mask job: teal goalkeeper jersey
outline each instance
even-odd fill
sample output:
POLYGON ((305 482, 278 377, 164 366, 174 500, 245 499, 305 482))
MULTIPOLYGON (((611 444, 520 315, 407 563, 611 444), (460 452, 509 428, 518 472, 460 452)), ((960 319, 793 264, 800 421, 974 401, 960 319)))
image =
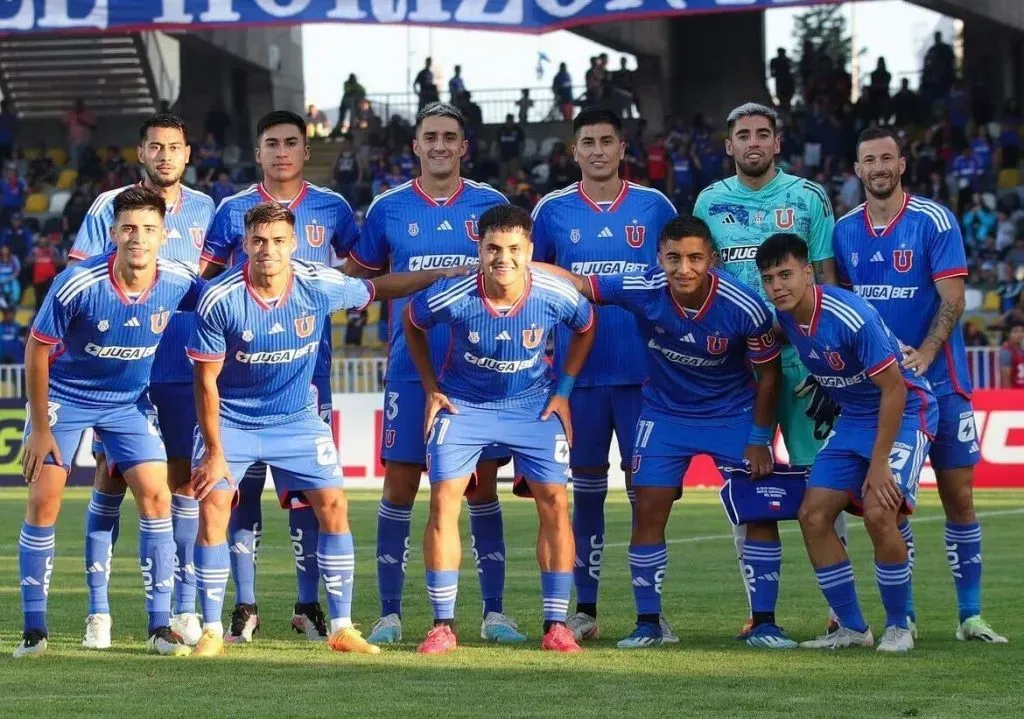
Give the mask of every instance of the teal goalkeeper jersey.
POLYGON ((796 233, 807 243, 811 262, 833 258, 832 238, 835 221, 827 192, 817 183, 776 170, 776 177, 760 190, 750 190, 734 176, 717 182, 700 192, 693 213, 708 224, 723 268, 749 286, 767 300, 755 262, 756 251, 769 236, 781 232, 796 233))

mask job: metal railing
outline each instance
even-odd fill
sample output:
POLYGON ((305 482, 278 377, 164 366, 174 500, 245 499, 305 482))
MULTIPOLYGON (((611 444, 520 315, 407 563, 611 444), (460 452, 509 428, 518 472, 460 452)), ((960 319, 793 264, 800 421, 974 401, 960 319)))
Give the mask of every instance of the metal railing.
MULTIPOLYGON (((518 102, 521 97, 521 89, 471 90, 471 101, 480 106, 484 124, 496 124, 504 122, 506 114, 511 114, 518 122, 519 114, 518 102)), ((409 121, 414 119, 419 106, 417 94, 410 93, 380 93, 367 95, 374 113, 386 123, 391 116, 398 115, 409 121)), ((563 118, 551 87, 528 88, 529 98, 533 103, 527 114, 527 122, 561 121, 563 118)), ((585 87, 573 87, 573 97, 578 99, 585 91, 585 87)), ((441 93, 442 100, 449 101, 448 92, 441 93)))
MULTIPOLYGON (((332 388, 335 393, 378 393, 383 391, 387 360, 382 356, 335 359, 332 366, 332 388)), ((972 348, 967 350, 968 368, 973 385, 977 389, 998 389, 1001 384, 1000 361, 1000 348, 996 347, 972 348)), ((0 398, 17 398, 25 396, 25 374, 23 365, 0 365, 0 398)))

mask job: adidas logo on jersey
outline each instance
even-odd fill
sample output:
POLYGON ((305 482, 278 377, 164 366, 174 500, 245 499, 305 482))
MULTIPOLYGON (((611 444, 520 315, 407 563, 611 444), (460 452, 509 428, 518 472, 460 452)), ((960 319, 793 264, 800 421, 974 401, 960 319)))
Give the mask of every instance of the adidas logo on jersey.
POLYGON ((446 218, 436 227, 437 231, 452 231, 453 227, 446 218))
POLYGON ((695 339, 692 333, 687 333, 686 335, 680 338, 680 342, 695 343, 695 339))
POLYGON ((809 357, 813 359, 820 360, 820 357, 816 351, 812 349, 809 354, 809 357))
POLYGON ((884 259, 880 251, 876 251, 876 253, 871 257, 870 262, 874 263, 879 262, 884 262, 884 259))
POLYGON ((598 234, 598 238, 613 238, 614 234, 609 227, 605 226, 598 234))
POLYGON ((123 326, 128 327, 140 327, 141 325, 138 319, 133 317, 126 321, 123 326))
POLYGON ((24 578, 21 582, 21 586, 40 586, 40 582, 34 578, 30 576, 24 578))
POLYGON ((503 330, 494 338, 498 340, 511 341, 511 336, 507 330, 503 330))
POLYGON ((268 332, 268 334, 275 334, 283 332, 284 330, 283 326, 279 323, 275 322, 274 324, 268 332))
POLYGON ((736 219, 731 213, 727 213, 722 221, 725 225, 736 224, 736 219))

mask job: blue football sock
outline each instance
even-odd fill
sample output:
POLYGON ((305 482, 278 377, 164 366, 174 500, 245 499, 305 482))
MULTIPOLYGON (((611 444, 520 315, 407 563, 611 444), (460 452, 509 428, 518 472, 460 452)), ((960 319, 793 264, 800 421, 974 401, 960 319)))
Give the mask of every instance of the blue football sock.
POLYGON ((646 545, 630 545, 628 553, 628 559, 630 570, 636 611, 637 615, 661 615, 662 586, 667 568, 667 545, 663 542, 658 544, 646 545))
POLYGON ((378 588, 381 602, 381 617, 396 613, 400 616, 405 577, 409 554, 412 505, 398 505, 382 499, 378 509, 377 543, 376 547, 378 588))
POLYGON ((217 624, 222 621, 223 606, 230 567, 230 553, 227 543, 209 546, 197 545, 195 549, 195 568, 204 625, 217 624))
POLYGON ((125 494, 107 494, 94 489, 88 507, 86 517, 85 548, 85 563, 88 592, 88 614, 110 614, 108 593, 108 587, 113 546, 116 540, 120 514, 120 507, 125 494))
POLYGON ((883 606, 886 612, 886 626, 896 626, 907 629, 907 593, 910 583, 911 572, 908 561, 890 564, 875 561, 876 578, 880 593, 883 606))
POLYGON ((855 586, 852 566, 848 559, 842 562, 815 570, 816 577, 826 601, 838 618, 841 625, 854 631, 861 632, 866 630, 867 626, 860 609, 855 586))
POLYGON ((960 525, 946 522, 945 529, 946 556, 952 572, 959 606, 959 619, 961 623, 970 617, 981 614, 982 536, 981 525, 977 522, 960 525))
POLYGON ((898 527, 907 547, 908 555, 908 564, 911 574, 911 579, 907 584, 907 599, 906 614, 909 619, 916 622, 916 612, 914 608, 912 575, 915 563, 916 553, 916 547, 912 528, 908 519, 904 518, 898 527))
POLYGON ((319 591, 320 571, 317 558, 319 531, 319 525, 313 507, 302 507, 289 510, 289 528, 295 561, 297 584, 297 594, 298 602, 303 604, 314 603, 319 600, 319 591))
POLYGON ((173 605, 174 614, 192 614, 196 612, 196 581, 194 559, 194 552, 199 524, 199 502, 194 498, 178 495, 171 495, 171 515, 173 527, 173 536, 175 547, 173 605))
POLYGON ((780 541, 762 542, 746 539, 743 546, 743 556, 744 572, 747 581, 751 610, 754 614, 767 612, 771 614, 775 612, 779 592, 782 555, 782 546, 780 541))
POLYGON ((595 477, 586 477, 573 475, 573 507, 572 522, 575 545, 574 581, 576 592, 577 603, 590 604, 597 604, 604 542, 605 526, 604 508, 608 487, 607 476, 595 477))
POLYGON ((230 564, 235 586, 235 604, 255 604, 255 568, 262 529, 262 520, 261 497, 266 478, 266 466, 260 463, 250 466, 239 485, 238 504, 232 511, 228 529, 228 541, 230 548, 230 564))
POLYGON ((503 534, 503 519, 499 503, 497 499, 483 503, 469 504, 470 526, 473 545, 473 552, 479 578, 484 616, 491 612, 503 613, 503 597, 505 581, 505 546, 503 534))
POLYGON ((459 570, 446 570, 436 571, 426 570, 426 584, 428 597, 432 607, 435 620, 454 620, 455 607, 458 589, 459 570))
POLYGON ((55 534, 54 527, 37 527, 26 522, 22 525, 19 541, 19 574, 22 606, 25 632, 36 630, 47 633, 46 617, 48 592, 54 564, 55 548, 55 534))
POLYGON ((566 622, 573 577, 572 572, 542 572, 541 577, 543 608, 543 618, 545 622, 566 622))
POLYGON ((171 594, 173 579, 175 548, 171 517, 148 518, 139 516, 139 558, 144 587, 146 608, 149 618, 148 630, 151 635, 157 628, 170 626, 171 594))
POLYGON ((353 582, 355 561, 353 540, 351 533, 335 534, 320 531, 317 549, 317 560, 323 577, 326 593, 328 618, 333 621, 338 620, 350 623, 353 592, 353 582))

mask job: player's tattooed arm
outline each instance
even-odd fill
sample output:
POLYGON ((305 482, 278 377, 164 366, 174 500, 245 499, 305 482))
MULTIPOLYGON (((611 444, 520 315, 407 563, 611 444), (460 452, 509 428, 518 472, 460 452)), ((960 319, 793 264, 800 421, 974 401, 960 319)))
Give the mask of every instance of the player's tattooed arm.
POLYGON ((820 285, 838 285, 835 261, 832 257, 823 260, 815 261, 812 264, 816 283, 820 285))
POLYGON ((226 479, 234 486, 234 481, 227 466, 220 431, 220 400, 217 380, 223 368, 223 360, 218 361, 194 361, 194 391, 197 413, 197 420, 204 447, 198 466, 192 471, 191 479, 196 498, 200 500, 204 499, 221 479, 226 479))
POLYGON ((586 276, 575 274, 557 265, 542 262, 532 261, 530 267, 556 276, 567 281, 574 286, 574 288, 589 300, 593 302, 594 300, 591 284, 586 276))
POLYGON ((23 460, 23 473, 27 483, 31 484, 38 479, 47 455, 52 454, 57 465, 63 464, 58 445, 51 430, 48 398, 50 354, 54 346, 41 342, 34 337, 30 336, 26 346, 25 358, 26 380, 29 414, 32 430, 25 444, 23 460))
POLYGON ((865 505, 869 502, 879 504, 890 511, 898 509, 902 501, 902 495, 893 477, 889 462, 889 457, 902 423, 907 393, 907 386, 899 369, 893 361, 883 370, 872 376, 871 379, 881 392, 876 435, 868 470, 862 489, 865 505))
POLYGON ((940 280, 935 284, 940 297, 940 305, 933 318, 928 332, 920 347, 906 349, 903 365, 912 370, 919 376, 925 373, 949 338, 960 319, 965 307, 965 286, 962 276, 940 280))

